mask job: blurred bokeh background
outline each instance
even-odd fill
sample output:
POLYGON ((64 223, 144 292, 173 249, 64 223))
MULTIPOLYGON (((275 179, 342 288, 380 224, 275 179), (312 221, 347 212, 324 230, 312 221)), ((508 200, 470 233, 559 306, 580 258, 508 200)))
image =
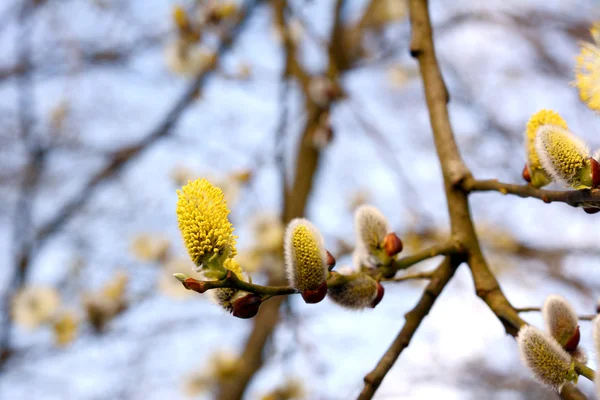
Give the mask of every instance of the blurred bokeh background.
MULTIPOLYGON (((374 366, 405 321, 403 316, 419 298, 424 282, 387 283, 384 301, 374 310, 350 313, 328 301, 308 306, 296 295, 281 303, 281 317, 276 321, 278 303, 266 310, 273 318, 246 320, 235 319, 197 293, 184 291, 171 273, 192 271, 175 220, 176 190, 190 179, 206 177, 224 189, 239 239, 239 260, 255 282, 280 282, 282 221, 303 213, 320 228, 339 265, 351 265, 354 207, 365 202, 381 208, 405 243, 404 255, 446 238, 448 231, 446 204, 416 62, 410 58, 407 8, 404 0, 174 1, 166 0, 3 0, 0 4, 0 302, 0 399, 228 399, 226 391, 242 387, 245 399, 348 399, 358 395, 364 375, 374 366), (248 385, 239 382, 238 370, 252 363, 248 385)), ((580 103, 571 82, 579 40, 590 41, 589 26, 600 14, 597 1, 431 0, 431 11, 442 72, 449 88, 451 120, 464 158, 476 177, 518 182, 524 164, 523 133, 528 116, 542 108, 555 109, 592 148, 600 147, 599 117, 580 103)), ((534 382, 519 361, 514 341, 475 294, 467 268, 462 266, 376 394, 378 399, 547 399, 554 395, 534 382)), ((595 313, 599 282, 600 218, 569 206, 494 194, 473 194, 472 211, 490 261, 510 301, 517 307, 539 307, 548 294, 561 293, 582 314, 595 313)), ((582 322, 582 343, 589 348, 591 333, 588 322, 582 322)), ((525 319, 542 327, 541 316, 531 312, 525 319)), ((428 270, 437 262, 433 259, 410 270, 428 270)), ((591 393, 591 383, 581 382, 582 390, 591 393)))

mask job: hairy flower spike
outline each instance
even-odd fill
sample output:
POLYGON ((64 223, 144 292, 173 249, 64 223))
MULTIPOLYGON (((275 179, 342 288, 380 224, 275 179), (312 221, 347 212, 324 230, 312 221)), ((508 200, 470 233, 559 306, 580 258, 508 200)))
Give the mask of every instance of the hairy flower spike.
POLYGON ((326 281, 328 270, 328 260, 327 253, 324 246, 324 241, 321 235, 314 225, 305 219, 297 218, 290 222, 286 230, 284 243, 286 272, 289 284, 302 293, 306 302, 318 302, 326 295, 326 281), (314 296, 311 300, 307 300, 307 295, 314 296))
POLYGON ((589 152, 585 144, 578 138, 566 129, 555 126, 544 126, 538 129, 535 141, 535 147, 543 167, 552 177, 556 181, 562 182, 566 185, 577 189, 593 187, 592 168, 591 170, 589 152))
POLYGON ((575 77, 574 85, 578 88, 581 101, 585 103, 589 108, 596 111, 600 111, 600 46, 600 23, 595 23, 590 30, 594 43, 584 42, 580 43, 581 50, 579 54, 576 58, 575 77))
POLYGON ((378 282, 368 275, 361 273, 354 274, 340 277, 344 282, 334 286, 329 286, 327 293, 330 299, 337 304, 343 307, 356 310, 363 309, 370 306, 376 298, 378 294, 378 282))
POLYGON ((547 185, 551 183, 552 179, 549 173, 543 169, 538 152, 535 146, 535 140, 540 128, 546 126, 555 126, 567 129, 567 125, 563 118, 558 114, 551 110, 543 109, 532 115, 527 124, 526 133, 527 165, 527 178, 524 172, 524 178, 534 187, 539 188, 547 185))
POLYGON ((390 257, 386 251, 384 244, 386 240, 386 235, 392 231, 385 216, 376 208, 370 205, 360 205, 355 212, 355 226, 357 237, 357 241, 355 253, 355 258, 356 262, 372 267, 384 264, 388 261, 390 257))
POLYGON ((549 295, 546 299, 542 308, 543 317, 549 334, 553 336, 560 345, 568 351, 576 349, 578 342, 573 348, 566 348, 566 347, 578 330, 578 316, 566 299, 558 295, 549 295))
POLYGON ((537 380, 541 383, 546 385, 559 392, 564 384, 569 381, 574 380, 577 376, 572 367, 572 361, 570 356, 558 343, 554 338, 532 326, 525 325, 520 330, 517 339, 522 361, 533 373, 537 380))
POLYGON ((199 267, 211 261, 216 261, 221 264, 226 258, 235 256, 236 252, 235 246, 237 237, 233 235, 234 228, 228 219, 229 211, 221 189, 214 186, 204 178, 189 182, 177 192, 178 196, 177 209, 176 209, 179 227, 189 254, 193 262, 199 267))

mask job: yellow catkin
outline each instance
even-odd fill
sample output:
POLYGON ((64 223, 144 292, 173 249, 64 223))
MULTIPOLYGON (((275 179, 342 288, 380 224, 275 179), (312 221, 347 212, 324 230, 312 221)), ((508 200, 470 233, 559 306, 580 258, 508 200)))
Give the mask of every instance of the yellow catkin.
POLYGON ((525 365, 531 370, 538 381, 550 387, 559 392, 563 385, 568 381, 572 379, 571 366, 571 358, 565 350, 551 337, 545 333, 531 326, 524 326, 520 331, 517 339, 522 360, 525 365))
POLYGON ((326 255, 323 240, 319 232, 308 220, 302 219, 294 219, 288 226, 285 236, 285 249, 286 269, 290 285, 300 291, 317 289, 326 279, 327 274, 326 255))
POLYGON ((589 174, 589 167, 587 177, 583 173, 583 168, 588 167, 588 151, 584 143, 567 130, 561 127, 553 126, 544 126, 538 130, 536 141, 536 150, 540 158, 540 161, 545 171, 551 175, 554 180, 565 183, 569 186, 576 188, 589 187, 591 184, 591 177, 589 174))
POLYGON ((558 126, 565 129, 568 129, 567 123, 564 120, 560 115, 552 110, 543 109, 532 115, 527 124, 526 133, 526 141, 528 164, 529 169, 532 180, 532 184, 537 187, 544 186, 550 183, 551 179, 550 175, 543 168, 537 151, 535 147, 535 139, 540 128, 544 126, 558 126))
MULTIPOLYGON (((298 265, 297 273, 298 277, 298 283, 306 289, 315 288, 319 286, 323 280, 323 268, 319 245, 316 239, 308 228, 304 226, 298 226, 294 232, 292 239, 292 244, 298 265)), ((303 289, 301 286, 299 289, 303 289)))
POLYGON ((596 111, 600 111, 600 23, 596 22, 590 30, 594 43, 584 42, 580 42, 580 53, 576 56, 575 77, 574 85, 578 88, 581 101, 585 103, 589 108, 596 111))
POLYGON ((233 235, 234 228, 228 219, 229 211, 221 189, 214 186, 205 179, 199 179, 190 182, 177 191, 178 199, 176 211, 180 230, 190 257, 197 265, 201 264, 205 258, 215 255, 224 255, 232 258, 236 253, 235 245, 237 237, 233 235))

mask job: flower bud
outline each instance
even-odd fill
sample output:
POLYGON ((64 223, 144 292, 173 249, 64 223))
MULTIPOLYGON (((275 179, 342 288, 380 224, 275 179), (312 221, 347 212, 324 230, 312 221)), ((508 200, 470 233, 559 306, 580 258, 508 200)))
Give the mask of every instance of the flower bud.
POLYGON ((258 312, 260 306, 262 302, 261 297, 255 294, 250 293, 240 298, 239 298, 233 302, 232 312, 233 316, 244 319, 248 319, 254 317, 258 312))
POLYGON ((591 157, 590 156, 589 161, 589 162, 591 169, 592 187, 596 187, 600 186, 600 164, 595 158, 591 157))
POLYGON ((401 252, 403 248, 403 244, 399 237, 394 233, 388 233, 384 239, 383 246, 388 256, 392 257, 393 256, 401 252))
MULTIPOLYGON (((355 226, 357 238, 356 248, 354 258, 356 264, 365 265, 372 267, 385 264, 390 261, 390 257, 384 247, 384 242, 387 236, 391 231, 389 224, 385 216, 376 208, 370 205, 360 205, 355 212, 355 226)), ((388 243, 389 248, 392 252, 398 248, 398 242, 395 242, 394 238, 389 238, 388 243)))
POLYGON ((290 222, 286 230, 284 244, 285 260, 285 264, 288 281, 290 285, 301 293, 306 302, 312 303, 317 302, 323 299, 326 293, 326 282, 328 271, 328 261, 327 252, 324 246, 324 241, 321 235, 314 225, 306 219, 296 218, 290 222))
POLYGON ((529 183, 531 182, 531 177, 527 164, 525 164, 525 165, 522 172, 522 176, 525 181, 529 183))
POLYGON ((326 251, 327 257, 327 262, 328 270, 330 271, 334 268, 336 264, 336 260, 333 256, 329 251, 326 251))
POLYGON ((586 212, 588 214, 595 214, 599 212, 600 212, 600 208, 592 207, 583 207, 584 212, 586 212))
POLYGON ((371 308, 375 308, 381 301, 383 298, 385 291, 383 285, 382 286, 380 282, 377 282, 377 295, 370 305, 371 308))
POLYGON ((546 299, 542 308, 543 317, 549 334, 562 346, 568 351, 572 351, 577 347, 579 340, 578 316, 568 301, 561 296, 557 295, 549 295, 546 299))
POLYGON ((351 309, 363 309, 367 307, 372 307, 379 294, 379 283, 370 276, 363 273, 354 273, 350 275, 339 275, 340 284, 333 285, 328 288, 327 293, 330 299, 337 304, 343 307, 351 309))
POLYGON ((313 290, 305 290, 300 293, 302 297, 307 304, 313 304, 318 303, 324 299, 327 293, 327 282, 323 282, 317 289, 313 290))
POLYGON ((557 126, 544 126, 538 129, 535 140, 535 148, 539 156, 541 164, 546 172, 556 181, 561 182, 567 186, 577 189, 593 187, 592 170, 588 148, 582 141, 565 128, 557 126))
POLYGON ((572 363, 570 355, 563 349, 555 339, 541 331, 531 326, 525 325, 520 330, 517 339, 522 361, 533 373, 536 379, 541 383, 546 385, 559 392, 564 384, 575 379, 577 375, 572 367, 572 363))

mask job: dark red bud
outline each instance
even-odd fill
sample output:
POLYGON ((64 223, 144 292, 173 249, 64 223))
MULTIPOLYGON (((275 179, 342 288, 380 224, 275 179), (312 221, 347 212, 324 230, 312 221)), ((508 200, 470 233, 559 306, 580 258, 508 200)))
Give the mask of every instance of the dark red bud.
POLYGON ((327 282, 323 282, 317 289, 313 290, 306 290, 300 293, 302 297, 307 304, 311 304, 318 303, 324 299, 327 293, 327 282))
POLYGON ((329 251, 326 251, 327 255, 327 264, 328 268, 330 271, 334 268, 336 264, 336 260, 333 256, 329 251))
POLYGON ((600 208, 592 207, 583 207, 583 210, 588 214, 594 214, 600 212, 600 208))
POLYGON ((531 177, 527 164, 526 164, 523 169, 522 174, 523 179, 528 182, 531 182, 531 177))
POLYGON ((570 352, 574 351, 577 347, 579 343, 580 339, 580 329, 578 325, 573 335, 565 345, 564 347, 565 349, 566 350, 570 352))
POLYGON ((596 306, 596 313, 599 314, 600 314, 600 304, 599 302, 596 306))
POLYGON ((592 157, 590 157, 589 160, 591 168, 591 173, 592 183, 593 187, 597 187, 600 186, 600 163, 592 157))
POLYGON ((252 293, 240 298, 233 303, 233 310, 232 314, 236 317, 244 319, 248 319, 254 317, 258 312, 260 306, 262 302, 260 296, 252 293))
POLYGON ((383 297, 385 291, 383 285, 380 284, 382 283, 377 282, 377 295, 370 305, 371 308, 374 308, 379 304, 383 297))
POLYGON ((393 256, 401 252, 403 248, 403 244, 399 237, 394 233, 388 233, 384 239, 383 246, 388 256, 393 256))

